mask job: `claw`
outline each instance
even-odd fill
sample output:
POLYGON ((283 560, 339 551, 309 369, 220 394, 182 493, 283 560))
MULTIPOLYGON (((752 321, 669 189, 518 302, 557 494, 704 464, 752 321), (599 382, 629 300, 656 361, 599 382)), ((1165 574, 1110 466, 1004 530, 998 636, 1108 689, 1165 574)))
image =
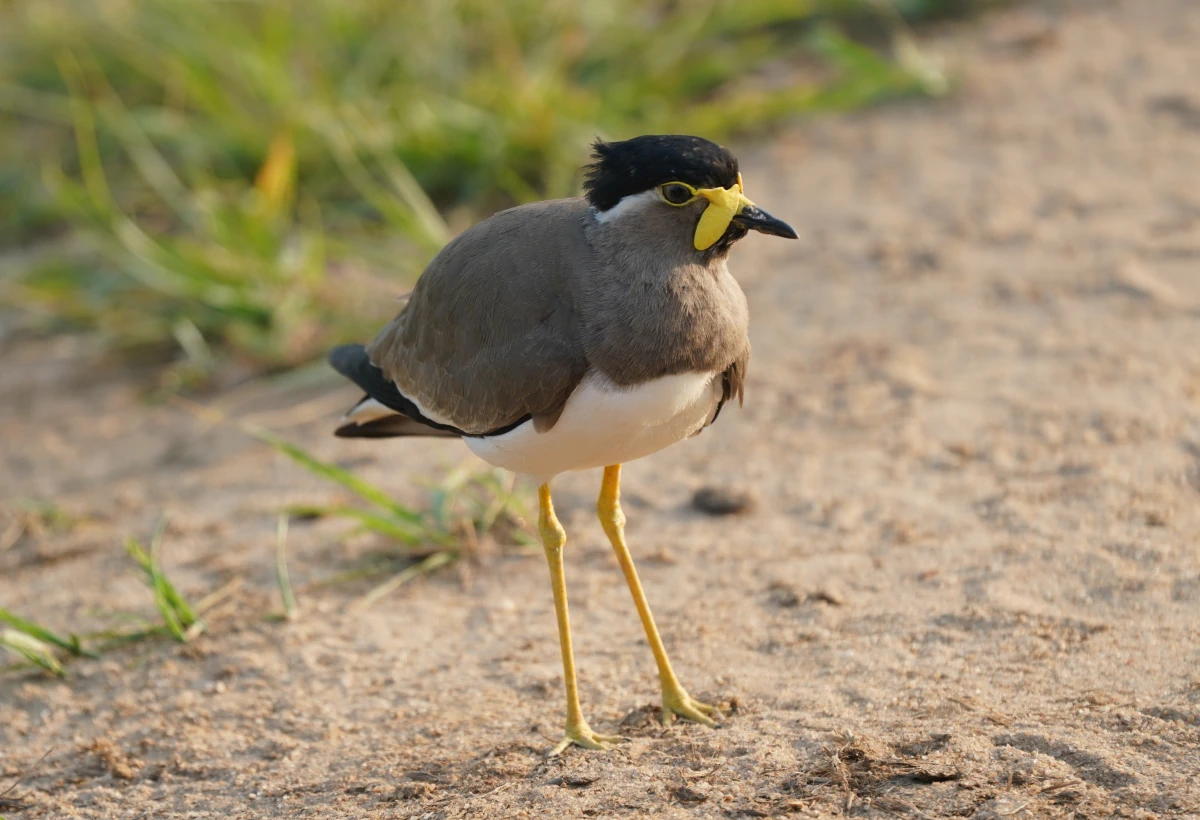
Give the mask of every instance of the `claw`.
POLYGON ((715 706, 698 701, 691 697, 686 691, 680 688, 664 688, 662 697, 663 707, 662 715, 664 724, 669 724, 679 717, 713 728, 718 728, 720 724, 712 718, 724 719, 724 714, 715 706))
POLYGON ((602 735, 593 731, 586 723, 574 726, 568 726, 564 737, 547 755, 551 757, 558 756, 570 746, 575 745, 585 749, 601 751, 611 750, 618 743, 629 739, 616 735, 602 735))

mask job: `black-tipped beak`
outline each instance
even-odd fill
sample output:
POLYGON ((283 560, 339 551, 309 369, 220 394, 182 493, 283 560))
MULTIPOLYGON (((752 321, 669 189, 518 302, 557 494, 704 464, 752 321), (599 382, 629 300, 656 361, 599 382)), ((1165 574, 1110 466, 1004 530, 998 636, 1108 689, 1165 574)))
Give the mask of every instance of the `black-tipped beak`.
POLYGON ((798 236, 793 228, 781 220, 770 215, 756 206, 747 206, 734 216, 732 221, 753 230, 768 234, 796 240, 798 236))

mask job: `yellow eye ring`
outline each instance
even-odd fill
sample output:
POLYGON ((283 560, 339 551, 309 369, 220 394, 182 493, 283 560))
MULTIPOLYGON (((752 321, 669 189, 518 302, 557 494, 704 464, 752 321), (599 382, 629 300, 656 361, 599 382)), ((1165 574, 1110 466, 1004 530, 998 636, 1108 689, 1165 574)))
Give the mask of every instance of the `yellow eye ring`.
POLYGON ((675 207, 683 207, 695 201, 699 195, 698 191, 692 186, 678 181, 674 181, 659 185, 659 193, 664 202, 675 207), (687 195, 685 199, 678 198, 685 193, 687 195))

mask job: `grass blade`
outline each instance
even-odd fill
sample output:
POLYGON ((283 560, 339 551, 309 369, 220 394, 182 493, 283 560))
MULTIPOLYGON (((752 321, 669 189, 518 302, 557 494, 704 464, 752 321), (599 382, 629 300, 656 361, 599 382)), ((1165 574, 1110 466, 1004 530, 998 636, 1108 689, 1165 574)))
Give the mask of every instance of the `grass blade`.
POLYGON ((167 632, 178 640, 182 641, 184 632, 177 615, 173 610, 165 596, 163 588, 159 581, 159 574, 155 565, 154 556, 149 552, 133 537, 128 537, 126 543, 126 550, 143 571, 146 576, 147 583, 154 597, 156 606, 163 618, 167 632))
POLYGON ((243 425, 245 431, 282 454, 287 456, 316 475, 338 484, 379 507, 401 520, 421 527, 424 532, 424 525, 421 515, 396 502, 383 490, 350 472, 330 463, 319 460, 297 445, 287 441, 264 429, 251 426, 243 425))
POLYGON ((189 628, 196 624, 199 619, 192 608, 166 577, 162 571, 159 556, 163 535, 165 531, 165 520, 151 543, 150 553, 151 565, 154 571, 156 586, 160 588, 163 596, 184 627, 189 628))
POLYGON ((445 546, 451 546, 455 540, 449 531, 436 525, 438 518, 431 526, 426 517, 394 500, 382 489, 349 471, 317 458, 298 445, 284 439, 271 431, 244 421, 233 421, 221 410, 200 405, 174 396, 171 401, 210 423, 233 422, 244 432, 289 458, 315 475, 345 488, 366 502, 375 506, 377 510, 366 510, 344 505, 297 505, 288 507, 285 512, 298 517, 334 516, 355 519, 367 529, 412 546, 430 542, 445 546))
POLYGON ((13 629, 6 629, 0 635, 0 647, 8 650, 23 657, 26 661, 59 677, 65 676, 65 672, 61 664, 54 656, 47 645, 27 634, 13 629))
POLYGON ((158 551, 166 523, 159 526, 148 551, 134 537, 126 539, 126 550, 142 570, 164 622, 165 631, 178 641, 186 643, 204 630, 205 624, 195 613, 193 609, 164 574, 158 559, 158 551))
POLYGON ((297 605, 291 583, 286 561, 286 546, 288 530, 288 516, 284 514, 279 516, 275 549, 275 560, 276 578, 280 591, 286 620, 294 620, 298 613, 297 605))
POLYGON ((454 562, 459 556, 454 552, 442 551, 433 554, 400 572, 387 581, 375 587, 360 599, 354 606, 354 611, 359 612, 366 609, 379 600, 420 575, 428 573, 454 562))
POLYGON ((295 505, 287 508, 287 512, 298 517, 340 517, 358 520, 365 528, 413 546, 430 541, 445 542, 449 540, 443 533, 436 533, 424 528, 415 528, 388 516, 357 508, 343 505, 295 505))
POLYGON ((18 616, 6 609, 0 607, 0 620, 7 624, 16 630, 32 637, 43 643, 54 645, 66 650, 76 656, 85 656, 95 658, 96 654, 83 649, 78 636, 71 634, 67 639, 48 629, 18 616))

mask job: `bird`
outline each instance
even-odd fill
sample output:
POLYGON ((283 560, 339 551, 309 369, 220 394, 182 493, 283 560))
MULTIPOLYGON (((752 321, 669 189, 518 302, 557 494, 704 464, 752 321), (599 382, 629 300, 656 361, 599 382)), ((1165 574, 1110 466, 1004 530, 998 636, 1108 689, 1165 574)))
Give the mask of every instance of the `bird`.
POLYGON ((675 675, 624 537, 625 517, 620 505, 620 466, 696 435, 714 422, 727 402, 743 399, 750 350, 747 301, 726 263, 733 245, 752 231, 795 240, 796 230, 748 200, 735 155, 704 137, 681 135, 645 135, 619 141, 595 140, 584 174, 582 196, 520 205, 495 214, 452 239, 427 265, 400 311, 369 345, 345 344, 329 352, 331 367, 362 389, 364 397, 347 412, 334 434, 345 438, 456 437, 486 463, 532 478, 538 487, 539 531, 550 572, 566 691, 565 729, 551 756, 572 746, 606 751, 624 738, 596 733, 587 722, 580 703, 564 573, 566 535, 554 512, 550 481, 564 472, 603 468, 597 512, 628 585, 657 666, 664 724, 678 717, 714 728, 724 717, 718 708, 693 698, 675 675))

